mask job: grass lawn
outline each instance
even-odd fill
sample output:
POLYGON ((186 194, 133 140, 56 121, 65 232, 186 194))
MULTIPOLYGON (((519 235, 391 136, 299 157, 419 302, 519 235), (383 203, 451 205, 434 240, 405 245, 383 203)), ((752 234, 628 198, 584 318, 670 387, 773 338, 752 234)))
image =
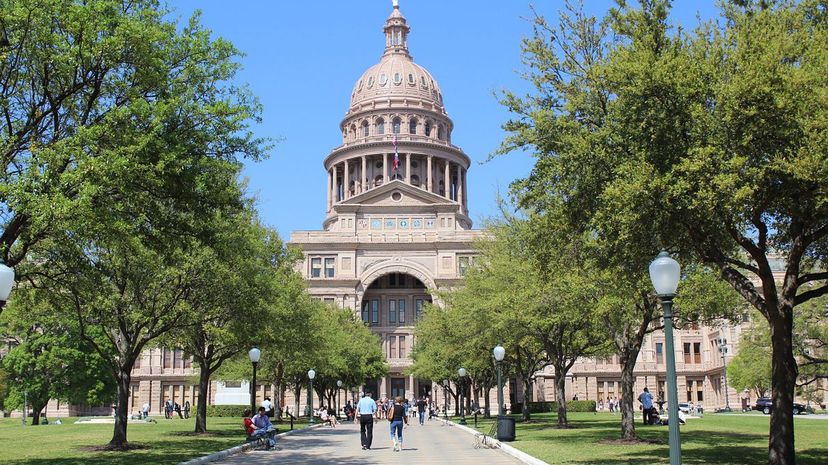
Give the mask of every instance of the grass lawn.
MULTIPOLYGON (((0 418, 0 465, 53 465, 81 464, 85 465, 158 464, 176 464, 194 457, 204 455, 244 443, 244 435, 240 418, 207 418, 208 435, 193 435, 194 419, 182 420, 158 420, 158 424, 131 422, 128 427, 128 438, 131 444, 141 444, 144 448, 127 452, 111 452, 91 451, 86 448, 106 445, 111 438, 114 424, 74 424, 75 418, 61 419, 63 425, 21 426, 21 419, 0 418)), ((280 432, 289 430, 289 425, 278 425, 280 432)), ((297 429, 305 425, 296 424, 297 429)))
MULTIPOLYGON (((516 426, 516 440, 510 445, 552 464, 668 464, 669 451, 667 443, 668 430, 666 426, 644 426, 638 421, 635 432, 641 437, 659 443, 630 445, 605 442, 617 439, 620 433, 620 416, 607 413, 569 413, 572 429, 559 429, 552 427, 557 417, 552 414, 533 414, 532 423, 524 424, 518 419, 516 426)), ((690 419, 681 428, 682 460, 683 464, 767 464, 769 416, 761 415, 740 416, 707 414, 702 419, 690 419)), ((802 416, 795 419, 795 438, 798 465, 828 464, 828 421, 802 416)), ((485 421, 481 419, 478 427, 479 431, 488 432, 493 420, 485 421)))

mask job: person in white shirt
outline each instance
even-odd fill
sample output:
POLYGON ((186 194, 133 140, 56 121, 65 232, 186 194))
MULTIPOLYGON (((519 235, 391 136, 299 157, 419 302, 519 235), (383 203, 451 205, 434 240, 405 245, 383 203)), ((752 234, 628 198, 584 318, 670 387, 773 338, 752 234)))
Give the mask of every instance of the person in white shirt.
POLYGON ((272 417, 273 415, 273 405, 269 397, 265 397, 264 400, 261 405, 265 409, 265 413, 268 417, 272 417))

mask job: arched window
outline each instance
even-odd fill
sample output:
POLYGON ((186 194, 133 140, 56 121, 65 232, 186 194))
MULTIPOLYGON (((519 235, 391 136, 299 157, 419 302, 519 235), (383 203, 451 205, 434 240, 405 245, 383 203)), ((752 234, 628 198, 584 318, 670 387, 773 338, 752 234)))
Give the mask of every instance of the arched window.
POLYGON ((409 120, 409 134, 416 134, 417 124, 417 118, 413 118, 409 120))
POLYGON ((350 128, 350 137, 351 139, 355 139, 356 137, 356 125, 354 125, 352 124, 350 128))
POLYGON ((381 135, 385 134, 384 120, 381 118, 377 120, 376 125, 376 134, 381 135))
POLYGON ((420 185, 420 180, 418 175, 412 175, 411 178, 411 185, 419 187, 420 185))
POLYGON ((392 124, 392 130, 394 134, 400 134, 401 130, 401 122, 400 118, 394 118, 392 124))
POLYGON ((362 132, 364 137, 370 136, 369 135, 369 126, 367 121, 363 121, 362 126, 362 132))
POLYGON ((377 175, 374 180, 374 186, 377 187, 382 185, 383 183, 383 175, 377 175))
POLYGON ((428 137, 432 136, 431 135, 431 131, 432 127, 430 121, 426 121, 425 126, 425 135, 428 137))
POLYGON ((444 136, 444 133, 443 126, 439 124, 437 132, 437 137, 439 140, 443 140, 444 136))

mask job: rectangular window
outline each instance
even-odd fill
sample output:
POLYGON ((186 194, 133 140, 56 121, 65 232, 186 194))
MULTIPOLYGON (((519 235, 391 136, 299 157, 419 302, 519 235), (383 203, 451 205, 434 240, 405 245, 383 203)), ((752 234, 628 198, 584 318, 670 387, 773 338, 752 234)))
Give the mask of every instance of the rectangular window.
POLYGON ((172 351, 168 349, 163 349, 163 368, 172 368, 172 351))
POLYGON ((327 257, 324 259, 325 271, 325 277, 328 278, 333 278, 334 276, 335 264, 335 258, 333 257, 327 257))
POLYGON ((683 345, 684 363, 686 364, 690 364, 691 362, 691 344, 689 343, 684 343, 683 345))
POLYGON ((399 323, 401 324, 405 323, 405 306, 406 302, 404 299, 400 299, 398 302, 399 318, 399 323))
POLYGON ((322 299, 324 303, 332 305, 336 304, 335 303, 335 298, 330 297, 326 297, 322 299))
POLYGON ((396 317, 396 301, 392 299, 391 298, 388 302, 388 320, 389 324, 395 324, 397 320, 396 317))
POLYGON ((317 278, 321 277, 321 273, 322 263, 321 258, 311 258, 311 277, 313 278, 317 278))
POLYGON ((699 364, 701 364, 701 344, 701 342, 694 343, 694 363, 699 364))
POLYGON ((397 287, 397 273, 391 273, 388 278, 389 280, 389 287, 393 288, 397 287))
POLYGON ((424 303, 423 299, 416 299, 415 302, 415 319, 418 320, 420 319, 422 314, 423 304, 424 303))
POLYGON ((241 388, 241 381, 225 381, 225 388, 241 388))
POLYGON ((391 359, 396 358, 397 352, 397 337, 395 336, 389 336, 389 356, 388 354, 389 359, 391 359))
POLYGON ((399 358, 403 359, 404 358, 406 357, 406 340, 405 336, 399 336, 399 358))
POLYGON ((376 324, 375 325, 379 323, 379 310, 380 312, 379 304, 379 300, 376 299, 371 301, 372 307, 372 324, 376 324))
POLYGON ((175 349, 173 353, 173 367, 176 368, 183 368, 183 358, 182 351, 179 349, 175 349))
POLYGON ((658 364, 662 364, 664 363, 663 352, 663 343, 659 342, 657 343, 656 344, 656 363, 658 364))
POLYGON ((688 402, 692 402, 692 391, 693 393, 692 385, 693 381, 688 380, 686 386, 686 401, 688 402))
POLYGON ((192 357, 187 356, 186 358, 185 356, 183 360, 184 364, 184 368, 191 368, 192 366, 192 357))
POLYGON ((702 386, 703 386, 702 383, 697 383, 697 400, 696 398, 697 403, 699 403, 703 402, 704 398, 704 394, 702 386))
POLYGON ((370 301, 365 301, 363 302, 362 311, 362 321, 367 324, 370 323, 369 316, 369 311, 370 301))
POLYGON ((470 256, 458 256, 458 276, 465 276, 467 272, 470 265, 470 256))

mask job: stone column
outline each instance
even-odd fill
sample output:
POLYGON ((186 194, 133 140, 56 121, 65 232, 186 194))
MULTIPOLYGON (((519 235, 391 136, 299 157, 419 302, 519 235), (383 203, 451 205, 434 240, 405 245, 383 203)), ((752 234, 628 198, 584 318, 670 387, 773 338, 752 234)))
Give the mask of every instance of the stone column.
POLYGON ((430 192, 433 192, 432 187, 433 189, 432 182, 432 155, 427 155, 427 169, 426 186, 426 190, 430 192))
POLYGON ((347 199, 350 195, 349 191, 350 185, 350 164, 348 160, 344 161, 343 195, 343 199, 347 199))
POLYGON ((407 397, 410 399, 415 399, 417 398, 414 383, 414 377, 413 375, 409 375, 409 383, 410 395, 407 397))
POLYGON ((333 188, 334 183, 333 176, 333 168, 331 168, 328 173, 328 211, 330 211, 332 207, 333 203, 333 188))
POLYGON ((389 182, 388 169, 388 154, 384 153, 382 154, 383 160, 382 159, 383 173, 383 183, 386 184, 389 182))
POLYGON ((444 188, 445 198, 451 200, 451 191, 450 168, 450 162, 446 159, 444 169, 444 188))
POLYGON ((457 176, 458 180, 456 188, 457 193, 456 198, 457 202, 461 204, 461 211, 462 213, 463 197, 463 193, 462 172, 463 170, 461 165, 457 164, 457 176))
POLYGON ((411 153, 407 153, 405 154, 406 160, 406 173, 405 182, 410 185, 411 183, 411 153))
POLYGON ((360 177, 361 192, 367 191, 369 189, 370 183, 367 179, 367 163, 366 156, 362 155, 362 161, 360 177))
POLYGON ((464 211, 468 211, 467 202, 468 198, 467 181, 467 169, 463 169, 463 187, 464 211))

